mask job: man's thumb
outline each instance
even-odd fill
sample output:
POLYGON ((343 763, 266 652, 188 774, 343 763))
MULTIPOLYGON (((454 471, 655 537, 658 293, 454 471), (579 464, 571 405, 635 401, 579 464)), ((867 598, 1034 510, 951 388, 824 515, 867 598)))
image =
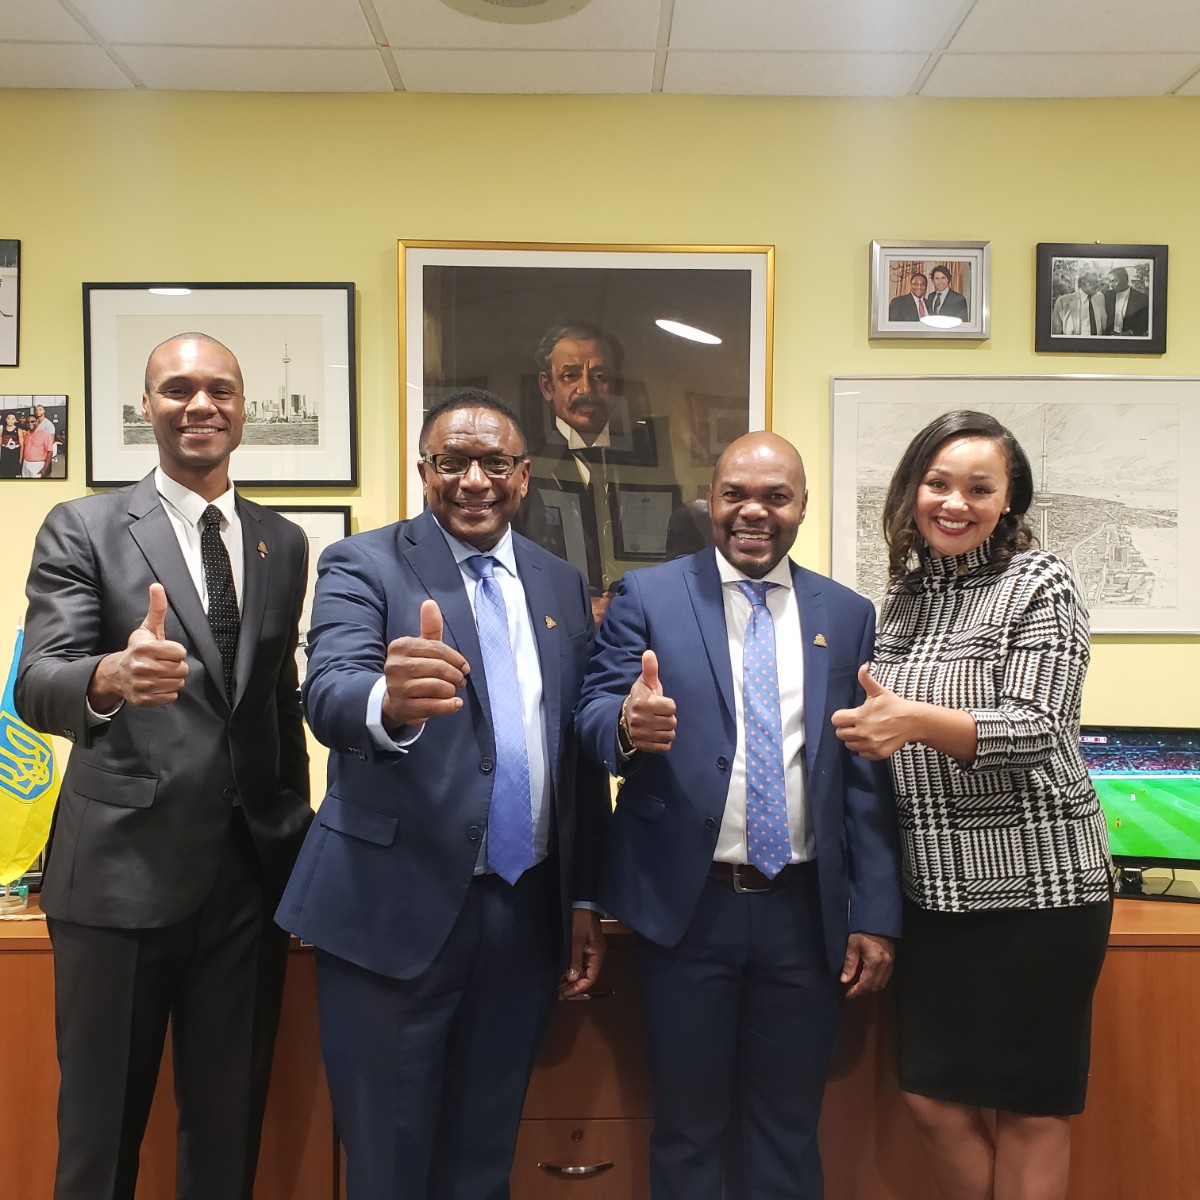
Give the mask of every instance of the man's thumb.
POLYGON ((659 671, 657 657, 654 651, 646 650, 642 657, 642 681, 651 693, 657 695, 663 695, 663 688, 659 679, 659 671))
POLYGON ((165 640, 165 620, 168 609, 168 604, 165 588, 159 583, 151 583, 149 587, 149 604, 147 614, 141 625, 157 640, 165 640))
POLYGON ((420 611, 420 637, 425 640, 436 641, 441 641, 443 636, 443 618, 437 602, 431 599, 427 599, 422 603, 420 611))

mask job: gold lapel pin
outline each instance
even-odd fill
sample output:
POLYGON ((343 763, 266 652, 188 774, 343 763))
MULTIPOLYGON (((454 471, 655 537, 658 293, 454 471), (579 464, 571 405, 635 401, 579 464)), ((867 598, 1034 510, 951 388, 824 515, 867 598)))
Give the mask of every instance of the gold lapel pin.
POLYGON ((268 552, 267 547, 264 541, 260 540, 257 544, 257 550, 261 558, 265 558, 268 552))
POLYGON ((547 629, 554 629, 557 623, 553 618, 548 615, 543 618, 547 629))
POLYGON ((827 648, 827 642, 824 633, 817 633, 813 640, 813 644, 818 647, 827 648))

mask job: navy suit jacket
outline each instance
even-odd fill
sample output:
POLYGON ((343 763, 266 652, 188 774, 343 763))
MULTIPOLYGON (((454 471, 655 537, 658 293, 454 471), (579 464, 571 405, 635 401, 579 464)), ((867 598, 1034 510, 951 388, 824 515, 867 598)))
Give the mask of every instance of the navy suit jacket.
MULTIPOLYGON (((442 947, 463 905, 477 863, 494 779, 495 744, 481 651, 461 572, 439 527, 430 513, 337 542, 321 556, 309 640, 309 670, 302 690, 306 715, 314 735, 330 748, 328 786, 277 916, 278 923, 326 951, 382 975, 406 980, 422 973, 442 947), (383 671, 388 644, 400 636, 419 636, 419 606, 428 597, 438 602, 444 621, 444 640, 471 663, 460 711, 430 719, 407 752, 381 752, 365 727, 369 692, 383 671)), ((514 533, 515 554, 539 651, 553 808, 551 836, 560 870, 564 954, 569 948, 570 901, 594 899, 600 842, 611 808, 603 772, 578 762, 570 720, 594 637, 589 596, 580 572, 514 533)))
MULTIPOLYGON (((625 575, 602 627, 576 716, 582 749, 620 775, 616 735, 621 704, 640 672, 643 650, 656 651, 664 692, 677 703, 677 736, 668 754, 635 754, 619 792, 601 895, 603 906, 641 935, 668 948, 678 943, 689 925, 715 853, 737 744, 733 683, 716 550, 710 547, 690 557, 625 575)), ((899 850, 893 798, 887 764, 872 764, 847 752, 830 723, 833 710, 862 703, 856 672, 874 653, 874 610, 868 601, 838 583, 792 564, 804 649, 804 716, 808 798, 815 834, 823 928, 829 969, 840 972, 849 931, 897 936, 900 929, 899 850)))

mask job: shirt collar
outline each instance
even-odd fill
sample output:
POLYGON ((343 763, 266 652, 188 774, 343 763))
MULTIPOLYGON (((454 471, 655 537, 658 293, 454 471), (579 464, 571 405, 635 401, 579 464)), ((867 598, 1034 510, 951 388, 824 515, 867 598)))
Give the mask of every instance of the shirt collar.
POLYGON ((483 551, 449 534, 434 518, 435 522, 444 537, 457 565, 461 568, 467 559, 485 554, 493 557, 514 577, 518 575, 511 527, 507 528, 500 541, 489 550, 483 551))
POLYGON ((211 502, 221 511, 223 529, 233 522, 236 510, 236 493, 232 483, 223 495, 210 502, 171 478, 158 466, 154 472, 155 485, 160 496, 175 508, 190 525, 198 526, 204 512, 211 502))
POLYGON ((604 427, 590 447, 574 428, 569 425, 560 418, 556 416, 555 424, 558 431, 565 439, 569 450, 584 450, 590 448, 608 448, 611 444, 611 435, 608 423, 604 427))
POLYGON ((792 587, 791 560, 786 554, 761 580, 756 581, 736 568, 717 550, 716 555, 718 571, 722 584, 735 585, 741 581, 758 582, 766 582, 787 588, 792 587))

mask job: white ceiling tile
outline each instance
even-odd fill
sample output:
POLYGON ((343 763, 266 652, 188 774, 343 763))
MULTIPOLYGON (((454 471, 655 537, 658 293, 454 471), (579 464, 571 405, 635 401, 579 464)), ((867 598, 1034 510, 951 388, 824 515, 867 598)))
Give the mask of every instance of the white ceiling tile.
POLYGON ((261 92, 376 92, 394 90, 377 50, 331 49, 327 50, 254 48, 231 49, 130 46, 113 47, 150 89, 261 92))
POLYGON ((0 88, 105 89, 131 88, 133 84, 102 49, 89 45, 10 43, 0 45, 0 88))
POLYGON ((1076 0, 977 0, 950 46, 955 51, 1013 51, 1078 53, 1104 51, 1120 52, 1200 50, 1200 4, 1192 0, 1076 0))
POLYGON ((396 50, 392 51, 407 90, 421 92, 492 93, 509 94, 644 94, 651 90, 654 56, 651 52, 521 51, 494 51, 396 50))
POLYGON ((880 52, 930 51, 952 30, 963 0, 675 0, 670 45, 672 49, 880 52))
POLYGON ((1200 95, 1200 62, 1198 62, 1196 71, 1179 89, 1175 94, 1183 96, 1193 96, 1200 95))
POLYGON ((1195 55, 1143 54, 1127 55, 1105 54, 945 54, 940 58, 921 89, 921 95, 956 97, 1026 97, 1030 98, 1079 97, 1148 96, 1165 94, 1196 65, 1195 55), (1119 91, 1114 86, 1114 80, 1120 80, 1119 91))
POLYGON ((81 25, 55 0, 4 0, 0 16, 0 37, 5 41, 58 42, 82 42, 92 40, 81 25))
POLYGON ((506 24, 473 18, 449 8, 439 0, 375 0, 375 7, 393 49, 486 49, 653 50, 656 44, 659 19, 659 0, 592 0, 579 11, 558 20, 539 23, 506 24))
POLYGON ((108 42, 125 44, 254 46, 367 47, 376 44, 357 0, 160 0, 73 0, 80 13, 108 42))
POLYGON ((899 96, 907 93, 928 58, 921 54, 826 54, 671 51, 667 61, 663 92, 679 94, 787 95, 796 96, 899 96))

